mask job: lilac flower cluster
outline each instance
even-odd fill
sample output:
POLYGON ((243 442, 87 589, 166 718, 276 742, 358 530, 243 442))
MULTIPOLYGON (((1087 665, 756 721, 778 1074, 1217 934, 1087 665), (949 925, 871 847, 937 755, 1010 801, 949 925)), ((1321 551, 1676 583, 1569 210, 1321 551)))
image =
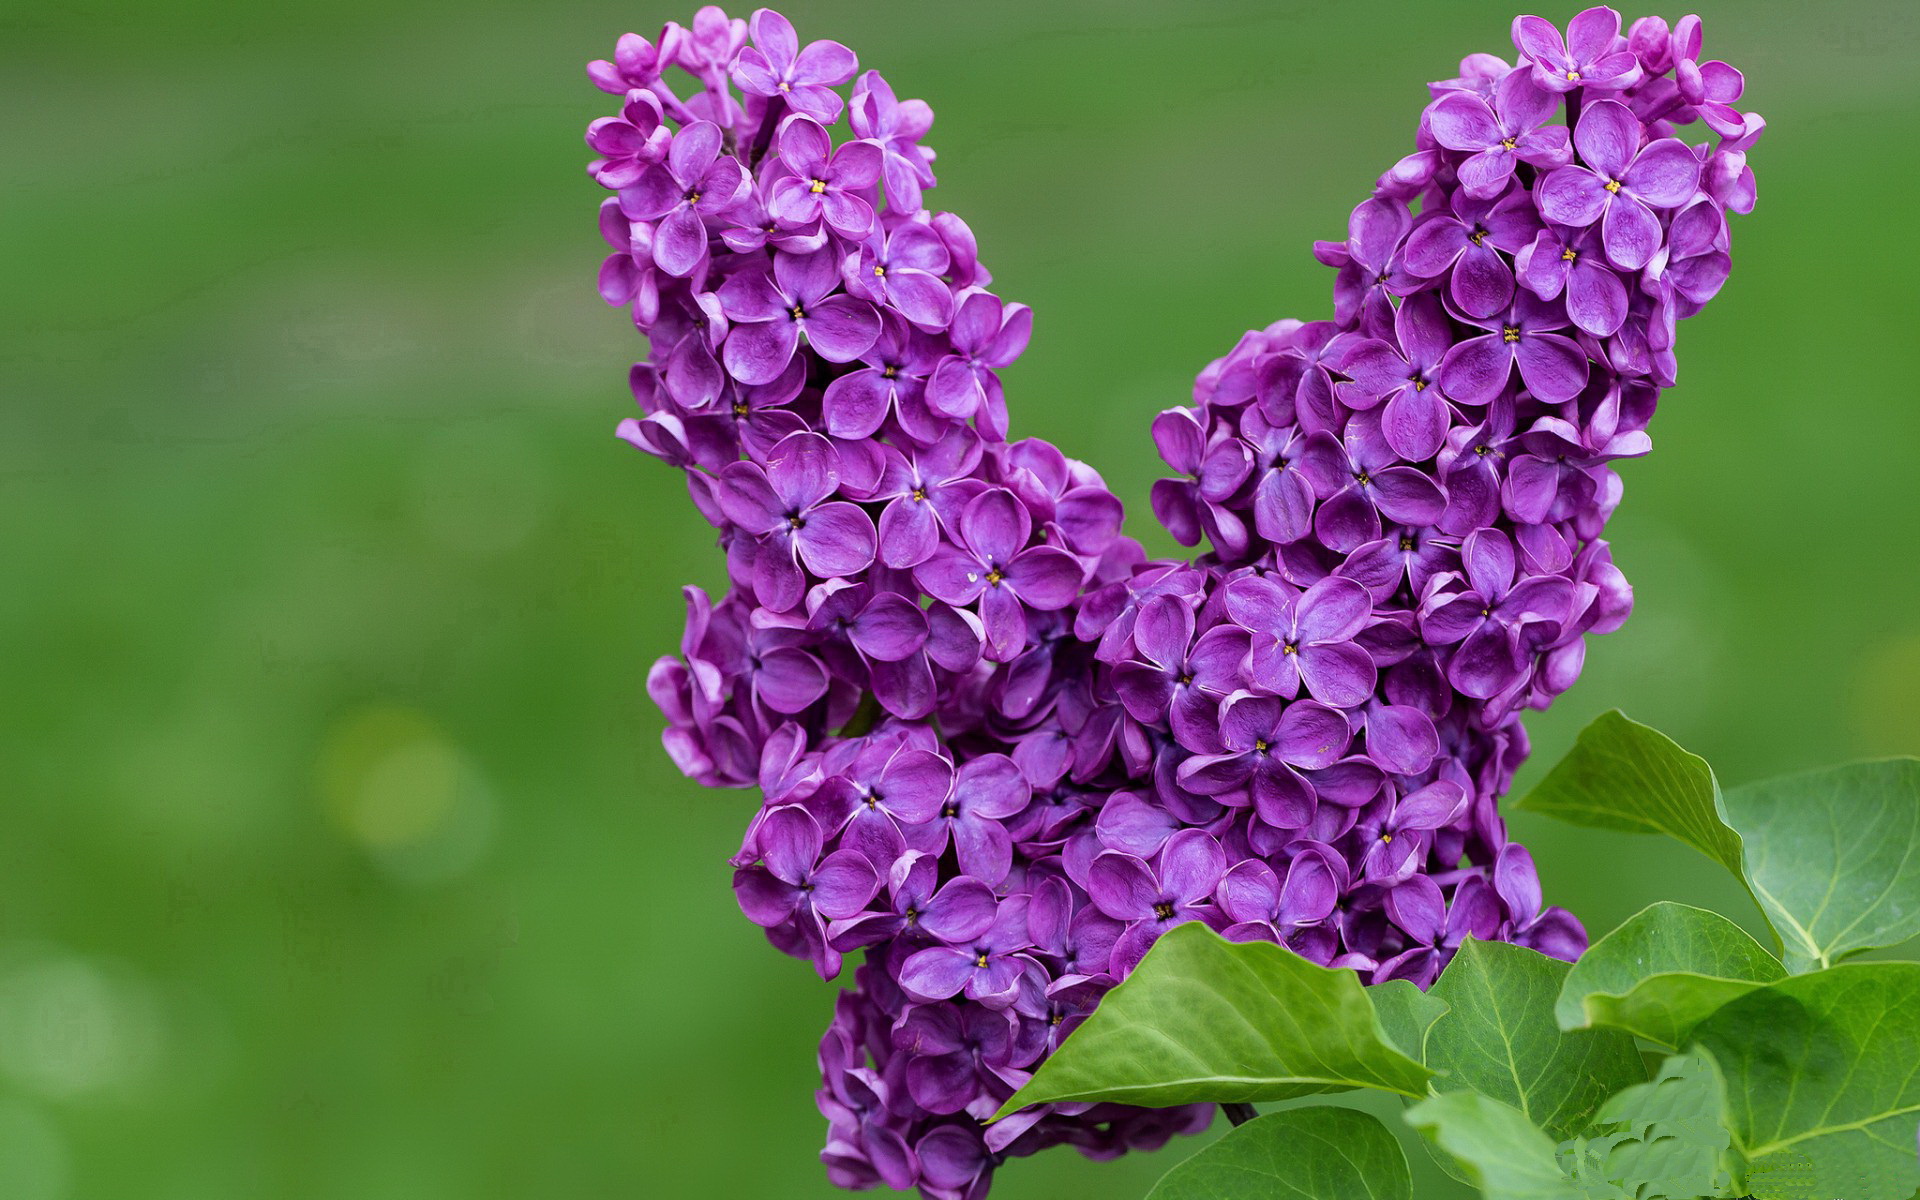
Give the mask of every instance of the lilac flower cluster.
POLYGON ((1321 260, 1337 268, 1334 321, 1257 330, 1200 376, 1193 406, 1160 414, 1152 433, 1179 478, 1155 485, 1154 512, 1183 543, 1211 543, 1197 562, 1147 562, 1099 474, 1040 440, 1011 442, 1000 375, 1027 346, 1032 313, 997 296, 966 223, 929 207, 931 114, 830 40, 806 44, 771 10, 740 22, 711 7, 651 41, 629 34, 589 76, 623 104, 588 129, 610 254, 599 285, 649 339, 630 381, 641 411, 619 435, 685 472, 695 505, 720 533, 730 587, 718 602, 690 587, 682 648, 648 676, 675 764, 699 782, 764 792, 734 865, 738 903, 774 944, 833 978, 853 951, 861 960, 820 1047, 828 1174, 844 1186, 914 1188, 937 1200, 980 1196, 1003 1159, 1063 1142, 1100 1157, 1205 1127, 1212 1110, 1050 1105, 981 1125, 1172 924, 1201 919, 1233 938, 1279 941, 1317 962, 1426 985, 1466 936, 1507 939, 1571 958, 1586 936, 1566 912, 1544 907, 1531 859, 1507 838, 1494 804, 1527 751, 1517 712, 1544 705, 1578 675, 1584 636, 1623 622, 1631 595, 1598 535, 1621 490, 1606 462, 1643 452, 1657 389, 1672 382, 1672 324, 1708 300, 1727 275, 1725 211, 1752 207, 1745 153, 1761 124, 1737 112, 1739 73, 1699 58, 1698 20, 1637 22, 1623 39, 1612 10, 1590 9, 1561 33, 1536 17, 1515 23, 1518 66, 1479 54, 1435 90, 1414 153, 1391 169, 1321 260), (1669 135, 1697 117, 1722 139, 1696 150, 1669 135))

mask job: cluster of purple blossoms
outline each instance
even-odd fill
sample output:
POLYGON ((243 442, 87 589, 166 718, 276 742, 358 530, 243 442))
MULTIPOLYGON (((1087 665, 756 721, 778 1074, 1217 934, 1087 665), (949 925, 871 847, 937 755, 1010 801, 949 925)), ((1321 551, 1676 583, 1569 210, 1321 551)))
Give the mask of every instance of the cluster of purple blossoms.
POLYGON ((1518 712, 1544 706, 1579 674, 1585 635, 1619 627, 1632 598, 1599 533, 1622 492, 1609 461, 1643 454, 1658 390, 1674 382, 1674 322, 1699 310, 1728 276, 1726 212, 1749 212, 1755 194, 1744 156, 1763 124, 1738 110, 1740 73, 1700 57, 1700 25, 1586 10, 1563 32, 1536 16, 1514 22, 1518 64, 1478 54, 1433 89, 1413 153, 1390 169, 1319 260, 1336 269, 1334 320, 1255 330, 1199 376, 1192 406, 1160 413, 1152 436, 1178 477, 1154 486, 1153 510, 1179 541, 1210 546, 1195 562, 1147 561, 1099 474, 1040 440, 1010 442, 1000 374, 1027 346, 1031 312, 996 295, 966 223, 928 207, 931 114, 831 40, 802 45, 787 19, 767 9, 742 22, 710 7, 651 42, 630 33, 589 75, 623 107, 587 130, 609 244, 600 289, 649 339, 622 438, 685 471, 696 508, 718 529, 731 587, 718 602, 690 587, 682 648, 648 676, 675 764, 703 784, 763 790, 734 864, 738 903, 774 944, 833 978, 853 951, 861 958, 819 1050, 829 1176, 849 1188, 884 1184, 940 1200, 981 1197, 1000 1161, 1061 1142, 1102 1157, 1205 1127, 1213 1112, 1060 1103, 981 1125, 1171 925, 1199 919, 1233 939, 1279 941, 1312 961, 1427 986, 1467 935, 1577 956, 1586 934, 1564 910, 1545 908, 1531 858, 1507 837, 1495 804, 1528 751, 1518 712), (1675 135, 1697 119, 1719 138, 1695 147, 1675 135))

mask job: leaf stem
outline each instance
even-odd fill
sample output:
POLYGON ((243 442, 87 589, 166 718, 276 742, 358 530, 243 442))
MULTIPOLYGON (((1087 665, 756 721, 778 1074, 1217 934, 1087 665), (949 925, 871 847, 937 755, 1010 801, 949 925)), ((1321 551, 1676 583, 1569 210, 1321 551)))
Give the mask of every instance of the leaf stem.
POLYGON ((1233 1126, 1237 1127, 1246 1123, 1259 1115, 1257 1110, 1251 1103, 1224 1103, 1220 1107, 1233 1126))

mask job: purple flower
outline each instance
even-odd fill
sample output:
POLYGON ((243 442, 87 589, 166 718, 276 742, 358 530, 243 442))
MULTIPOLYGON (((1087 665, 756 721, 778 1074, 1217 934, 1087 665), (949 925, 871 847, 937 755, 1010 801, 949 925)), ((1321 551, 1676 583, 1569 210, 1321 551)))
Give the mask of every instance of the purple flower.
POLYGON ((941 344, 933 337, 912 327, 895 311, 881 311, 881 333, 860 360, 868 365, 835 378, 827 387, 822 400, 822 421, 828 433, 838 438, 856 441, 870 437, 881 429, 889 415, 896 415, 907 432, 918 440, 937 441, 944 429, 924 408, 924 384, 938 360, 941 344))
POLYGON ((1598 232, 1592 229, 1574 230, 1550 225, 1517 257, 1516 270, 1520 283, 1543 300, 1554 300, 1564 293, 1566 312, 1575 326, 1598 337, 1610 336, 1624 323, 1628 310, 1627 286, 1608 264, 1598 232))
POLYGON ((1386 916, 1403 932, 1407 948, 1381 964, 1372 977, 1375 984, 1405 978, 1423 989, 1431 985, 1453 953, 1469 936, 1485 940, 1497 939, 1502 923, 1501 905, 1488 884, 1479 876, 1470 876, 1459 884, 1450 904, 1429 875, 1414 875, 1385 893, 1386 916))
POLYGON ((1587 936, 1579 921, 1566 911, 1556 907, 1542 910, 1542 895, 1536 869, 1530 854, 1522 845, 1510 843, 1500 850, 1493 872, 1493 888, 1507 909, 1513 941, 1550 956, 1571 962, 1578 958, 1587 946, 1587 936))
POLYGON ((962 871, 996 887, 1006 878, 1011 865, 1012 842, 1003 822, 1023 810, 1031 798, 1031 788, 1017 765, 1005 755, 995 753, 971 757, 958 769, 952 790, 931 820, 918 827, 913 848, 929 854, 941 854, 950 843, 962 871))
POLYGON ((619 117, 601 118, 590 123, 586 136, 587 144, 603 157, 590 164, 589 172, 603 187, 616 190, 633 185, 649 167, 665 158, 672 135, 663 125, 659 104, 651 93, 637 90, 630 93, 619 117))
POLYGON ((741 49, 730 67, 733 79, 743 92, 772 99, 783 99, 792 110, 828 124, 837 120, 844 105, 840 96, 830 89, 851 80, 859 68, 855 55, 841 43, 825 40, 813 42, 800 50, 795 29, 785 17, 767 8, 755 11, 750 24, 753 46, 741 49))
POLYGON ((1194 613, 1181 598, 1163 595, 1147 601, 1140 609, 1133 631, 1135 657, 1116 666, 1113 679, 1116 696, 1137 721, 1156 725, 1169 722, 1175 737, 1187 746, 1205 746, 1217 727, 1217 709, 1221 700, 1238 686, 1239 670, 1250 649, 1249 632, 1227 624, 1205 631, 1196 642, 1194 613))
POLYGON ((727 316, 735 323, 723 347, 723 360, 729 373, 742 384, 771 383, 791 363, 805 332, 808 346, 826 361, 839 363, 857 360, 873 346, 882 329, 879 315, 869 302, 849 296, 832 294, 840 281, 831 250, 802 255, 775 253, 772 271, 732 276, 717 290, 727 316))
POLYGON ((718 497, 728 518, 763 541, 754 559, 753 583, 761 602, 777 610, 789 609, 799 600, 804 584, 799 565, 821 578, 851 575, 865 569, 875 558, 875 533, 872 521, 856 504, 828 500, 838 485, 838 458, 830 442, 815 433, 794 433, 775 446, 765 467, 752 462, 733 463, 720 473, 718 497))
POLYGON ((1335 930, 1319 926, 1334 913, 1349 884, 1349 868, 1336 850, 1322 843, 1306 842, 1298 847, 1286 868, 1284 882, 1269 863, 1256 859, 1243 860, 1225 873, 1218 886, 1219 906, 1233 923, 1221 932, 1225 939, 1236 941, 1264 940, 1282 942, 1297 953, 1324 965, 1338 952, 1339 938, 1335 930))
POLYGON ((758 862, 735 871, 734 887, 743 912, 755 923, 771 929, 797 917, 806 922, 807 937, 818 937, 822 975, 837 971, 838 955, 825 947, 825 920, 849 917, 861 911, 877 890, 879 881, 867 859, 853 850, 837 850, 821 858, 822 836, 816 821, 801 808, 790 806, 773 809, 760 821, 755 834, 758 862))
POLYGON ((1153 440, 1164 462, 1190 478, 1156 480, 1150 494, 1153 512, 1173 537, 1184 545, 1196 545, 1203 536, 1228 553, 1238 553, 1246 547, 1246 526, 1225 504, 1245 479, 1251 465, 1246 445, 1236 439, 1222 439, 1209 448, 1203 427, 1190 409, 1174 408, 1157 415, 1152 426, 1153 440))
POLYGON ((1406 270, 1425 279, 1449 273, 1449 295, 1461 312, 1471 317, 1486 317, 1507 307, 1514 293, 1513 271, 1501 251, 1511 256, 1529 243, 1540 226, 1530 195, 1516 190, 1494 201, 1474 199, 1463 192, 1452 197, 1450 214, 1428 218, 1409 236, 1405 257, 1406 270))
POLYGON ((891 87, 877 71, 868 71, 854 88, 850 118, 854 136, 878 143, 885 157, 882 174, 889 206, 898 213, 913 214, 922 208, 922 189, 934 186, 936 181, 931 165, 932 153, 917 144, 930 128, 934 117, 931 108, 922 100, 898 101, 891 87))
POLYGON ((1307 699, 1288 704, 1276 698, 1238 690, 1222 704, 1218 734, 1225 753, 1193 756, 1178 768, 1179 783, 1202 795, 1225 796, 1245 789, 1259 817, 1274 829, 1303 829, 1313 817, 1315 792, 1301 771, 1328 768, 1344 754, 1351 737, 1348 721, 1338 710, 1307 699))
MULTIPOLYGON (((916 567, 930 559, 940 547, 942 530, 952 524, 959 505, 973 494, 959 485, 970 481, 981 457, 981 443, 970 431, 956 428, 929 446, 905 454, 895 450, 889 455, 875 498, 888 501, 879 519, 879 557, 887 566, 899 569, 916 567)), ((855 378, 867 372, 857 372, 843 379, 855 378)))
POLYGON ((1470 322, 1490 332, 1455 344, 1440 365, 1439 383, 1449 397, 1463 404, 1487 404, 1502 393, 1517 366, 1523 383, 1534 398, 1556 404, 1572 399, 1585 386, 1589 372, 1588 358, 1577 342, 1557 332, 1569 326, 1563 303, 1541 299, 1525 289, 1517 293, 1505 317, 1493 320, 1475 318, 1470 322))
POLYGON ((1653 209, 1678 207, 1693 196, 1700 182, 1701 162, 1685 144, 1674 138, 1660 138, 1642 145, 1642 127, 1628 107, 1613 100, 1600 100, 1585 108, 1573 137, 1583 165, 1564 166, 1546 177, 1539 187, 1540 212, 1551 222, 1581 228, 1600 222, 1607 257, 1622 270, 1639 270, 1650 261, 1661 243, 1661 224, 1653 209))
POLYGON ((1270 542, 1282 544, 1300 541, 1311 533, 1313 515, 1319 499, 1339 492, 1344 484, 1345 455, 1337 439, 1327 432, 1306 433, 1294 426, 1275 426, 1255 408, 1242 415, 1241 432, 1253 449, 1252 475, 1256 478, 1252 504, 1254 530, 1270 542))
POLYGON ((1547 169, 1565 165, 1572 159, 1567 128, 1544 124, 1559 109, 1554 95, 1535 84, 1529 71, 1515 68, 1496 85, 1491 104, 1472 92, 1450 91, 1436 100, 1427 112, 1427 124, 1437 142, 1448 149, 1471 154, 1457 166, 1460 185, 1466 196, 1483 200, 1497 198, 1509 185, 1516 161, 1547 169))
POLYGON ((1391 322, 1391 295, 1406 293, 1414 284, 1396 258, 1413 222, 1405 203, 1378 197, 1361 202, 1349 216, 1349 238, 1336 257, 1340 267, 1334 288, 1336 319, 1343 325, 1357 324, 1368 330, 1385 329, 1391 322))
POLYGON ((1077 596, 1084 572, 1073 555, 1052 546, 1026 546, 1033 528, 1029 512, 1009 490, 994 487, 975 497, 959 515, 955 538, 913 569, 916 581, 933 597, 954 605, 967 605, 978 601, 991 655, 998 661, 1008 661, 1025 645, 1028 607, 1042 611, 1062 609, 1077 596))
POLYGON ((928 947, 909 956, 900 969, 900 985, 908 994, 921 1001, 943 1000, 962 993, 990 1008, 1005 1008, 1014 1002, 1021 975, 1039 964, 1024 952, 1030 944, 1027 931, 1028 895, 1021 893, 1002 899, 990 924, 980 932, 958 940, 959 944, 928 947))
POLYGON ((1025 349, 1031 335, 1032 313, 1024 304, 1004 305, 999 297, 983 291, 971 291, 960 300, 949 335, 955 350, 938 364, 927 386, 927 400, 935 411, 955 419, 974 418, 978 428, 996 440, 1004 437, 1007 425, 1005 402, 996 370, 1012 364, 1025 349))
POLYGON ((1444 443, 1450 412, 1436 384, 1439 366, 1452 342, 1452 327, 1437 296, 1426 291, 1406 297, 1393 319, 1394 341, 1371 339, 1357 344, 1344 360, 1342 368, 1353 380, 1353 388, 1386 401, 1380 417, 1381 433, 1394 453, 1413 463, 1431 458, 1444 443))
POLYGON ((832 922, 829 928, 832 946, 843 952, 867 946, 904 934, 926 935, 947 943, 964 942, 988 930, 995 916, 997 903, 993 890, 980 880, 965 876, 949 879, 941 886, 937 859, 908 850, 893 861, 887 885, 888 904, 885 910, 868 911, 832 922))
POLYGON ((1209 902, 1227 869, 1226 855, 1217 841, 1202 829, 1188 829, 1172 835, 1161 852, 1157 870, 1136 856, 1112 850, 1095 857, 1088 869, 1087 889, 1093 903, 1106 915, 1129 925, 1115 945, 1112 956, 1114 977, 1123 977, 1140 961, 1154 940, 1172 926, 1192 920, 1213 918, 1214 912, 1209 902))
POLYGON ((1620 15, 1609 7, 1599 6, 1579 12, 1570 22, 1565 40, 1553 24, 1537 16, 1519 16, 1512 24, 1512 39, 1516 48, 1531 62, 1534 82, 1550 92, 1563 93, 1577 88, 1616 91, 1631 87, 1643 74, 1636 56, 1619 42, 1620 15))
POLYGON ((1697 111, 1701 119, 1722 137, 1735 138, 1746 132, 1746 120, 1733 106, 1744 93, 1744 78, 1738 70, 1721 61, 1698 62, 1702 41, 1702 24, 1697 14, 1681 18, 1673 30, 1670 46, 1676 80, 1682 98, 1697 111))
POLYGON ((1421 635, 1433 645, 1458 645, 1447 665, 1447 679, 1465 695, 1479 699, 1492 698, 1516 683, 1526 671, 1526 656, 1558 638, 1562 624, 1573 616, 1574 590, 1571 581, 1556 575, 1517 578, 1513 544, 1506 534, 1496 529, 1482 529, 1469 536, 1461 547, 1466 587, 1454 592, 1436 592, 1422 604, 1419 617, 1421 635))
POLYGON ((913 221, 896 225, 889 231, 877 231, 843 262, 843 273, 849 291, 879 304, 890 305, 918 328, 929 331, 943 331, 955 314, 952 293, 940 276, 950 268, 950 256, 945 244, 930 227, 913 221))
POLYGON ((1230 582, 1225 591, 1227 611, 1235 622, 1252 633, 1249 663, 1252 682, 1265 691, 1290 699, 1297 697, 1303 684, 1315 699, 1338 708, 1354 708, 1371 696, 1378 678, 1373 658, 1353 640, 1367 624, 1374 606, 1366 587, 1348 578, 1329 576, 1300 593, 1268 578, 1250 576, 1230 582))
POLYGON ((1420 527, 1434 523, 1446 508, 1446 494, 1426 473, 1400 462, 1382 433, 1378 412, 1356 414, 1349 426, 1338 474, 1344 477, 1341 489, 1321 502, 1314 520, 1315 533, 1325 545, 1343 555, 1380 536, 1381 519, 1420 527))
POLYGON ((821 220, 841 235, 856 239, 865 237, 874 224, 874 210, 861 194, 879 179, 882 152, 873 142, 851 141, 835 150, 825 129, 808 116, 796 114, 783 121, 776 139, 779 156, 794 173, 774 180, 768 200, 769 211, 783 227, 805 227, 821 220))
POLYGON ((1438 780, 1396 800, 1384 796, 1369 807, 1355 823, 1353 834, 1361 846, 1360 872, 1369 883, 1392 886, 1413 876, 1423 865, 1433 845, 1435 831, 1452 825, 1467 807, 1467 793, 1461 785, 1450 780, 1438 780))
POLYGON ((621 210, 634 221, 659 221, 652 242, 653 262, 669 274, 679 277, 691 275, 708 256, 707 220, 728 211, 748 190, 750 181, 736 159, 721 156, 724 135, 716 125, 703 121, 687 126, 673 137, 665 162, 646 167, 633 184, 620 192, 621 210))

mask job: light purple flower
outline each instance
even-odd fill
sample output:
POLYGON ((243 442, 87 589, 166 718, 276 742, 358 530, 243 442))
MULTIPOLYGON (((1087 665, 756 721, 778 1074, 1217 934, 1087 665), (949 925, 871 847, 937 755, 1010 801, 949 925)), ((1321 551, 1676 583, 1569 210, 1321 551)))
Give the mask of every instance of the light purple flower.
POLYGON ((1129 923, 1126 931, 1115 944, 1112 955, 1114 976, 1123 978, 1144 955, 1154 940, 1174 925, 1215 915, 1209 900, 1227 869, 1226 855, 1216 840, 1202 829, 1187 829, 1173 835, 1160 853, 1157 869, 1134 855, 1110 850, 1095 857, 1088 869, 1087 889, 1093 903, 1109 917, 1129 923))
POLYGON ((1513 544, 1506 534, 1496 529, 1481 529, 1468 537, 1461 548, 1466 584, 1460 591, 1434 593, 1421 606, 1419 620, 1422 636, 1435 645, 1457 646, 1448 663, 1447 678, 1463 695, 1486 700, 1511 687, 1525 672, 1527 656, 1558 638, 1563 624, 1573 616, 1574 588, 1568 579, 1555 575, 1517 578, 1513 544))
POLYGON ((619 195, 623 212, 634 221, 658 221, 652 248, 653 261, 671 276, 690 276, 708 256, 707 220, 728 211, 748 190, 750 181, 740 164, 730 156, 722 156, 723 133, 711 122, 694 122, 673 137, 665 162, 649 166, 619 195))
POLYGON ((832 89, 852 79, 859 67, 854 53, 838 42, 821 40, 799 49, 796 31, 785 17, 767 8, 755 11, 750 24, 753 45, 740 50, 731 67, 732 78, 744 93, 785 101, 792 110, 822 122, 833 123, 841 114, 843 101, 832 89))
POLYGON ((842 263, 848 290, 877 304, 890 305, 915 326, 928 331, 943 331, 954 316, 953 295, 941 277, 950 268, 950 256, 945 244, 928 224, 905 222, 876 232, 842 263))
POLYGON ((962 994, 991 1008, 1005 1008, 1014 1002, 1021 975, 1039 965, 1025 951, 1030 945, 1027 930, 1028 894, 1018 893, 1002 900, 988 928, 953 945, 933 946, 910 955, 900 969, 900 986, 910 995, 922 1001, 941 1000, 962 994))
POLYGON ((1540 212, 1550 221, 1577 228, 1600 223, 1607 256, 1616 266, 1630 271, 1645 267, 1659 247, 1662 229, 1654 209, 1678 207, 1695 195, 1702 166, 1691 150, 1676 138, 1659 138, 1642 145, 1643 127, 1628 107, 1610 99, 1591 103, 1582 114, 1573 138, 1583 165, 1564 166, 1546 177, 1539 187, 1540 212))
POLYGON ((1622 44, 1619 36, 1621 17, 1616 11, 1602 5, 1579 12, 1570 22, 1565 39, 1552 23, 1536 16, 1518 16, 1512 24, 1512 39, 1515 46, 1532 65, 1534 82, 1550 92, 1563 93, 1577 88, 1604 91, 1620 91, 1639 81, 1642 73, 1637 57, 1622 44))
POLYGON ((1463 192, 1452 197, 1449 214, 1430 217, 1419 225, 1409 237, 1405 254, 1406 270, 1425 279, 1449 274, 1449 295, 1459 311, 1471 317, 1484 317, 1499 312, 1510 303, 1515 288, 1512 268, 1500 252, 1510 256, 1526 246, 1541 226, 1531 198, 1525 191, 1513 191, 1493 201, 1476 199, 1463 192))
POLYGON ((977 427, 996 440, 1003 438, 1007 427, 1006 406, 996 370, 1011 365, 1025 349, 1032 331, 1032 310, 1021 304, 1005 305, 999 297, 983 291, 972 291, 961 298, 949 334, 955 351, 938 364, 928 384, 927 397, 931 409, 954 419, 974 419, 977 427))
POLYGON ((922 100, 898 100, 890 84, 876 71, 868 71, 854 87, 850 117, 854 136, 876 142, 884 153, 883 177, 888 204, 895 213, 913 214, 922 208, 922 190, 937 183, 930 164, 934 154, 917 143, 930 129, 933 119, 932 109, 922 100))
POLYGON ((1235 623, 1252 632, 1249 664, 1251 681, 1265 691, 1289 699, 1299 696, 1302 684, 1315 699, 1338 708, 1355 708, 1372 695, 1378 678, 1373 658, 1354 641, 1373 613, 1372 597, 1364 586, 1348 578, 1329 576, 1300 593, 1271 579, 1251 576, 1233 581, 1225 588, 1226 608, 1235 623))
POLYGON ((1329 767, 1344 754, 1351 737, 1349 724, 1337 709, 1306 699, 1288 704, 1277 698, 1241 691, 1231 694, 1222 705, 1219 734, 1224 753, 1193 756, 1178 768, 1180 784, 1199 794, 1225 797, 1245 790, 1241 805, 1250 801, 1262 820, 1276 829, 1303 829, 1313 817, 1315 792, 1301 771, 1329 767))
POLYGON ((834 149, 827 131, 810 117, 797 114, 784 120, 775 139, 779 155, 793 173, 774 180, 768 199, 768 210, 783 227, 806 227, 819 220, 847 238, 862 239, 873 228, 875 212, 862 193, 877 181, 881 167, 881 152, 875 143, 854 140, 834 149))
POLYGON ((1460 185, 1468 197, 1492 200, 1506 190, 1518 161, 1543 169, 1564 166, 1572 159, 1567 128, 1544 124, 1559 108, 1554 94, 1538 86, 1527 69, 1514 69, 1497 83, 1490 103, 1472 92, 1450 91, 1432 103, 1425 118, 1435 140, 1445 148, 1470 154, 1457 168, 1460 185))

